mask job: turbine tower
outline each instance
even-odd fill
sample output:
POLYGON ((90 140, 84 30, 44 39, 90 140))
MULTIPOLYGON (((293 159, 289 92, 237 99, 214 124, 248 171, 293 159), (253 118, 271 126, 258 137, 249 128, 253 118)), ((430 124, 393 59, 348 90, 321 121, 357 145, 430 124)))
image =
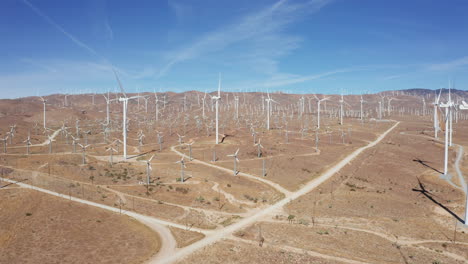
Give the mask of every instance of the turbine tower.
POLYGON ((452 120, 451 117, 451 109, 453 105, 453 102, 451 101, 450 90, 450 86, 449 89, 449 95, 447 103, 441 103, 440 106, 441 108, 445 108, 445 139, 444 160, 444 174, 443 174, 446 178, 448 175, 448 151, 450 138, 449 134, 451 134, 451 124, 450 124, 452 120))
MULTIPOLYGON (((464 222, 465 220, 465 225, 468 226, 468 185, 465 180, 464 182, 463 180, 465 179, 460 179, 463 188, 466 196, 465 211, 465 215, 464 222)), ((468 104, 464 101, 462 101, 462 103, 459 107, 460 110, 468 110, 468 104)))
POLYGON ((360 103, 360 119, 362 122, 363 118, 363 104, 365 101, 364 102, 363 98, 361 94, 360 103))
POLYGON ((47 100, 42 97, 39 98, 42 100, 43 104, 43 126, 45 130, 46 128, 46 104, 47 100))
POLYGON ((180 160, 175 163, 180 163, 181 165, 181 176, 180 181, 183 183, 185 181, 184 176, 184 170, 186 167, 184 157, 182 157, 181 160, 180 160))
MULTIPOLYGON (((433 102, 434 108, 434 136, 437 140, 438 136, 438 132, 440 129, 440 127, 438 117, 438 109, 440 97, 442 89, 441 88, 439 94, 437 97, 435 93, 434 100, 434 104, 433 102)), ((460 109, 462 109, 462 106, 460 106, 460 109)))
POLYGON ((221 80, 221 75, 219 75, 218 90, 218 94, 212 97, 211 99, 215 101, 216 123, 215 121, 216 135, 216 144, 219 144, 219 101, 221 98, 220 94, 221 80))
POLYGON ((127 97, 127 96, 118 76, 115 70, 113 69, 114 74, 121 90, 123 97, 119 97, 118 100, 123 103, 123 122, 122 126, 123 134, 123 138, 124 160, 128 159, 127 158, 127 105, 129 100, 139 98, 140 96, 127 97))
POLYGON ((267 98, 265 100, 267 103, 267 130, 270 130, 270 123, 271 107, 272 109, 271 104, 272 102, 277 103, 277 102, 272 99, 269 94, 268 92, 267 94, 267 98))
POLYGON ((329 100, 329 97, 328 97, 321 99, 320 99, 314 94, 315 99, 316 97, 317 103, 317 109, 318 107, 317 114, 317 128, 320 128, 320 106, 322 101, 326 101, 329 100))
POLYGON ((110 99, 110 95, 108 90, 107 95, 107 97, 104 93, 103 96, 105 98, 106 104, 106 125, 109 125, 110 121, 110 102, 118 100, 119 99, 110 99))
POLYGON ((146 160, 147 168, 147 182, 146 180, 147 187, 147 191, 148 193, 150 183, 151 173, 152 169, 151 162, 155 155, 152 155, 150 159, 148 160, 146 160))
POLYGON ((238 173, 237 168, 237 162, 239 162, 238 158, 238 154, 239 150, 238 148, 237 150, 234 154, 228 155, 226 156, 233 157, 234 159, 234 168, 233 173, 234 171, 234 175, 235 177, 238 173))

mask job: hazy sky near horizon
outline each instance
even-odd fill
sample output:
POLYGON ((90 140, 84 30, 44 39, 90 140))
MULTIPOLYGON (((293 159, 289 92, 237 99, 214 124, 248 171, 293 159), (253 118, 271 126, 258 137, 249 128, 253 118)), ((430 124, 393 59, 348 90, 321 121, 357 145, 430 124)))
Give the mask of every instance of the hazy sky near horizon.
POLYGON ((449 77, 455 81, 455 89, 467 89, 468 85, 468 1, 460 0, 435 1, 427 0, 309 0, 286 1, 256 0, 221 1, 213 0, 196 1, 180 0, 159 1, 93 0, 68 1, 50 0, 1 0, 0 5, 0 54, 0 98, 13 98, 40 94, 113 91, 118 87, 111 69, 116 69, 127 92, 162 90, 179 92, 189 90, 212 91, 217 88, 219 72, 222 77, 222 89, 226 91, 275 91, 280 90, 296 93, 356 93, 396 89, 421 88, 436 89, 447 85, 449 77))

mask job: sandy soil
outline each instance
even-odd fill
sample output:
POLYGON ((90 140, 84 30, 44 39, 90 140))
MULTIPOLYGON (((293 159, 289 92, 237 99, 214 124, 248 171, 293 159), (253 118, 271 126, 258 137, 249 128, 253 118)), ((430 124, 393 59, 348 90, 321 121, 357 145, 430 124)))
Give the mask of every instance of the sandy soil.
POLYGON ((160 242, 158 235, 145 226, 131 218, 91 207, 74 203, 39 192, 23 189, 1 189, 0 194, 1 220, 0 233, 0 254, 2 263, 55 263, 59 262, 74 263, 140 263, 148 259, 159 250, 160 242))

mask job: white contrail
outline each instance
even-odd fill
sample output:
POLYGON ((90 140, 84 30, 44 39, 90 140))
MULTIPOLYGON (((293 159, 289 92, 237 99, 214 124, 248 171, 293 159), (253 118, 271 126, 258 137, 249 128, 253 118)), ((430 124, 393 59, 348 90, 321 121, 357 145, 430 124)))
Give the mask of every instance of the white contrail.
POLYGON ((104 57, 99 54, 92 48, 84 43, 68 32, 59 25, 56 23, 39 9, 32 4, 27 0, 23 0, 24 3, 28 6, 38 15, 44 19, 53 26, 60 31, 77 45, 82 48, 83 48, 94 55, 95 55, 107 61, 104 57))

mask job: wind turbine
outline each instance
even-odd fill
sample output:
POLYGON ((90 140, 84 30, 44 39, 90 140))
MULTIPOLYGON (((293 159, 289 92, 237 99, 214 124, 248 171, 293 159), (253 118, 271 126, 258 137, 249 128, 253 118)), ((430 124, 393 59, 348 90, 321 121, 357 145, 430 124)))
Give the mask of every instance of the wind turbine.
POLYGON ((87 149, 90 145, 83 146, 82 144, 78 144, 82 149, 82 164, 86 164, 86 157, 85 159, 86 151, 86 147, 87 149))
POLYGON ((117 152, 114 148, 110 147, 106 150, 107 151, 105 152, 110 151, 110 167, 114 166, 113 165, 113 153, 116 152, 117 152))
POLYGON ((28 130, 28 136, 26 140, 24 142, 26 143, 27 151, 27 155, 29 155, 29 148, 31 144, 30 132, 28 130))
POLYGON ((445 114, 445 139, 444 160, 444 177, 448 177, 448 157, 449 139, 449 135, 451 132, 451 125, 448 123, 451 123, 451 110, 453 103, 451 100, 450 91, 450 86, 449 89, 449 95, 447 103, 441 103, 439 107, 444 108, 446 109, 445 114))
POLYGON ((236 94, 234 97, 235 103, 235 119, 238 120, 239 116, 238 112, 239 108, 239 98, 236 94))
POLYGON ((322 101, 326 101, 329 100, 329 97, 324 98, 320 99, 314 94, 315 99, 316 97, 317 103, 317 128, 320 128, 320 106, 322 101))
POLYGON ((204 96, 202 99, 202 116, 204 120, 205 118, 205 100, 207 95, 206 90, 204 96))
POLYGON ((219 76, 218 89, 218 93, 216 97, 216 95, 211 97, 211 99, 215 101, 216 120, 216 144, 219 144, 219 124, 218 126, 219 120, 219 101, 221 98, 220 94, 221 80, 221 76, 219 76))
POLYGON ((184 170, 186 167, 184 157, 182 157, 181 160, 180 160, 175 163, 180 163, 181 165, 181 176, 180 180, 183 184, 184 180, 184 170))
POLYGON ((70 133, 70 135, 72 138, 73 152, 74 153, 76 153, 76 147, 77 141, 80 139, 76 137, 76 138, 72 135, 70 133))
MULTIPOLYGON (((156 89, 153 89, 155 100, 155 115, 156 121, 159 121, 159 102, 161 101, 158 96, 155 90, 156 89)), ((165 106, 166 101, 164 100, 163 102, 165 106)))
POLYGON ((7 153, 7 142, 9 137, 8 135, 6 136, 5 137, 0 139, 2 142, 3 140, 3 145, 4 153, 7 153))
POLYGON ((341 93, 341 99, 339 100, 340 106, 340 123, 338 124, 343 125, 343 105, 344 101, 343 97, 343 93, 341 93))
POLYGON ((257 147, 257 157, 261 157, 262 156, 262 152, 261 150, 263 147, 260 142, 261 140, 260 138, 258 142, 259 143, 257 143, 253 145, 257 147))
POLYGON ((127 105, 129 100, 136 99, 140 97, 140 96, 127 97, 127 96, 118 76, 115 70, 113 69, 114 74, 121 90, 123 97, 119 97, 119 101, 123 103, 123 122, 122 126, 123 134, 123 147, 124 151, 123 156, 124 154, 124 160, 128 159, 127 158, 127 105))
POLYGON ((47 100, 42 97, 39 98, 42 100, 43 106, 43 126, 45 130, 46 127, 46 104, 47 100))
MULTIPOLYGON (((439 121, 438 116, 438 110, 439 102, 442 90, 443 89, 440 89, 439 96, 434 95, 434 104, 433 102, 434 108, 434 136, 437 140, 438 136, 438 132, 440 129, 439 121)), ((462 106, 460 106, 460 109, 462 109, 462 106)))
POLYGON ((109 112, 110 114, 110 103, 113 101, 119 100, 117 99, 110 99, 110 95, 108 90, 107 97, 104 93, 103 96, 105 98, 106 104, 106 124, 109 125, 110 121, 109 112))
POLYGON ((424 96, 422 99, 423 104, 423 108, 422 115, 425 116, 426 110, 426 102, 424 96))
MULTIPOLYGON (((465 179, 460 179, 462 186, 465 190, 464 191, 466 196, 465 211, 465 215, 464 222, 465 220, 465 225, 468 225, 468 184, 465 182, 461 182, 465 179)), ((468 110, 468 104, 464 101, 462 101, 462 104, 458 106, 460 110, 468 110)))
POLYGON ((267 130, 270 130, 270 123, 271 107, 271 102, 273 102, 278 103, 272 99, 269 94, 268 92, 267 94, 267 98, 265 99, 267 103, 267 130))
POLYGON ((159 146, 160 151, 162 151, 163 136, 161 136, 161 134, 162 132, 157 131, 157 138, 159 146))
POLYGON ((49 135, 48 136, 48 141, 49 149, 49 153, 52 153, 52 142, 56 140, 54 139, 49 135))
POLYGON ((363 98, 361 94, 360 103, 360 119, 362 122, 363 118, 363 104, 365 101, 364 102, 363 98))
POLYGON ((146 160, 147 168, 147 191, 148 193, 150 183, 151 173, 152 169, 151 162, 155 155, 152 155, 150 159, 148 160, 146 160))
POLYGON ((234 154, 228 155, 226 156, 233 157, 234 159, 234 175, 235 177, 238 173, 237 168, 237 162, 239 162, 238 158, 238 154, 239 150, 238 148, 237 150, 234 154))
POLYGON ((380 121, 382 118, 382 101, 380 101, 378 102, 379 106, 379 108, 378 117, 380 121))
POLYGON ((144 98, 145 104, 145 113, 148 113, 148 103, 149 95, 142 96, 143 100, 144 98))
POLYGON ((190 142, 192 143, 186 143, 186 144, 189 148, 189 160, 192 161, 193 160, 192 157, 192 146, 194 142, 190 142))
POLYGON ((178 138, 179 145, 182 145, 184 143, 183 138, 186 136, 182 136, 177 133, 178 137, 178 138))

